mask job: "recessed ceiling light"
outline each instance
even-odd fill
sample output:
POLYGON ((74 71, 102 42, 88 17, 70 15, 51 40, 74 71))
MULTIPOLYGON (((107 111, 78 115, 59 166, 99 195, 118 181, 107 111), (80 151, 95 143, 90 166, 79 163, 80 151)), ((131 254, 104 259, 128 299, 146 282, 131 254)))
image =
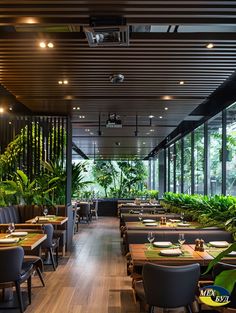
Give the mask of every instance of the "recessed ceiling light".
POLYGON ((10 106, 9 109, 11 111, 14 109, 10 106))
POLYGON ((214 48, 214 44, 213 43, 209 43, 205 46, 209 49, 210 49, 214 48))
POLYGON ((158 117, 161 119, 164 117, 160 116, 158 117))
POLYGON ((173 98, 170 96, 166 96, 168 95, 164 96, 161 98, 164 100, 171 100, 173 98))
POLYGON ((150 129, 150 132, 154 132, 154 129, 150 129))
POLYGON ((186 83, 184 81, 180 81, 179 83, 180 85, 184 85, 186 83))
POLYGON ((168 107, 165 107, 166 112, 168 109, 168 107))
POLYGON ((149 131, 148 133, 145 134, 150 135, 149 131))
POLYGON ((53 48, 54 46, 55 45, 51 42, 50 42, 47 44, 48 48, 53 48))
POLYGON ((40 48, 44 48, 42 49, 46 48, 46 43, 43 41, 42 40, 39 44, 40 48))
POLYGON ((154 118, 154 115, 149 115, 150 120, 151 119, 154 118))
POLYGON ((147 142, 143 142, 143 145, 147 144, 145 143, 147 142))
POLYGON ((0 113, 4 113, 4 108, 0 107, 0 113))
POLYGON ((13 124, 11 123, 13 122, 9 121, 9 125, 13 124))
POLYGON ((92 132, 90 132, 90 135, 94 135, 94 133, 92 132))
POLYGON ((85 129, 86 132, 89 132, 91 130, 89 129, 85 129))
POLYGON ((76 107, 77 110, 80 110, 80 107, 76 107))
POLYGON ((86 117, 83 115, 79 115, 80 120, 81 119, 84 119, 86 117))
POLYGON ((61 85, 64 83, 60 80, 59 82, 58 80, 58 84, 61 85))
POLYGON ((73 110, 76 110, 76 107, 73 107, 73 110))
POLYGON ((68 84, 68 80, 64 80, 63 83, 63 84, 67 85, 68 84))

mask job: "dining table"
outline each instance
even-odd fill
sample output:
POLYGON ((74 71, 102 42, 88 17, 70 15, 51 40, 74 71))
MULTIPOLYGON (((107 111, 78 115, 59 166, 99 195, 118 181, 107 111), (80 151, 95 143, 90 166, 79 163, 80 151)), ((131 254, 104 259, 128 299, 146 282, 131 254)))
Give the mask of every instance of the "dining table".
POLYGON ((46 240, 47 236, 46 234, 40 233, 32 233, 34 232, 27 233, 26 231, 27 234, 23 236, 18 236, 10 235, 7 233, 0 233, 0 248, 7 247, 20 246, 26 251, 31 251, 40 246, 43 241, 46 240), (18 242, 8 243, 10 242, 2 243, 1 244, 1 239, 10 239, 10 238, 18 240, 16 241, 18 242))
MULTIPOLYGON (((174 255, 162 255, 161 251, 166 250, 166 248, 155 247, 148 243, 144 244, 130 244, 129 247, 131 259, 134 266, 138 266, 142 265, 146 262, 150 262, 162 265, 184 265, 189 264, 198 263, 202 266, 207 266, 210 262, 213 259, 226 248, 218 248, 206 246, 203 252, 199 251, 195 251, 195 245, 185 244, 180 248, 178 244, 174 244, 168 249, 172 250, 177 249, 181 249, 181 254, 176 256, 174 255)), ((236 256, 228 256, 223 258, 223 262, 232 264, 236 264, 236 256)))
POLYGON ((184 231, 182 230, 192 230, 201 228, 201 226, 199 223, 195 222, 182 223, 170 222, 165 223, 167 224, 162 224, 158 221, 154 221, 149 223, 146 223, 138 221, 136 222, 125 222, 126 230, 172 230, 184 231))
POLYGON ((26 223, 35 224, 49 224, 49 223, 56 226, 60 226, 64 224, 68 221, 68 217, 64 216, 49 215, 47 216, 37 216, 31 219, 26 221, 26 223))

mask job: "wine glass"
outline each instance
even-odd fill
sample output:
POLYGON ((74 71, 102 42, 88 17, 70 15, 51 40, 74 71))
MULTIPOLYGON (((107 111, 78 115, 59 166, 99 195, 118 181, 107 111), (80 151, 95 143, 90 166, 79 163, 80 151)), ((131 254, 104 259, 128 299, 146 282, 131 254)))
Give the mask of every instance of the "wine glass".
POLYGON ((48 213, 48 209, 46 208, 44 208, 43 213, 45 217, 46 217, 48 213))
POLYGON ((184 221, 184 218, 185 214, 186 213, 182 212, 181 211, 180 218, 183 224, 184 221))
POLYGON ((141 222, 143 218, 143 214, 141 209, 139 213, 139 217, 138 217, 140 222, 141 222))
POLYGON ((15 224, 14 223, 10 223, 8 226, 8 231, 11 235, 12 233, 13 231, 14 233, 15 228, 15 224))
POLYGON ((178 241, 180 245, 180 248, 182 248, 182 246, 185 242, 185 238, 183 233, 181 234, 179 234, 179 238, 178 241))
POLYGON ((150 249, 152 246, 153 241, 154 243, 155 237, 154 235, 153 232, 148 232, 148 234, 147 238, 150 244, 150 249))

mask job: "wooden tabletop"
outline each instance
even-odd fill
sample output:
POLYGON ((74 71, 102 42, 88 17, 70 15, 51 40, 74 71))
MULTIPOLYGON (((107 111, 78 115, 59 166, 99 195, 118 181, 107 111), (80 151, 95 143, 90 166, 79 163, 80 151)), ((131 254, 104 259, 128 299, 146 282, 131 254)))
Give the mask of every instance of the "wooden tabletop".
POLYGON ((53 225, 62 225, 68 221, 68 217, 62 216, 48 217, 45 221, 43 216, 37 216, 34 218, 26 221, 26 223, 37 224, 49 224, 49 223, 53 225), (40 219, 41 218, 43 219, 40 219))
MULTIPOLYGON (((27 233, 29 234, 23 237, 19 237, 21 240, 17 243, 9 244, 0 244, 0 247, 5 247, 20 246, 25 250, 31 251, 41 244, 47 237, 47 235, 46 234, 36 233, 27 233)), ((0 237, 1 239, 6 237, 9 234, 0 233, 0 237)))
POLYGON ((122 208, 127 207, 131 209, 134 208, 140 208, 142 209, 143 207, 147 208, 151 207, 150 208, 160 207, 161 205, 158 203, 143 203, 139 204, 129 203, 123 203, 118 205, 120 206, 118 207, 122 208))
MULTIPOLYGON (((183 251, 186 251, 186 256, 160 256, 158 252, 166 248, 159 248, 153 247, 150 249, 148 244, 130 244, 129 248, 131 255, 132 260, 134 265, 142 265, 146 262, 150 262, 165 265, 178 265, 198 263, 203 266, 208 265, 209 263, 214 257, 209 254, 211 253, 207 251, 201 252, 194 250, 194 245, 183 245, 182 248, 183 251), (149 250, 154 252, 146 252, 149 250)), ((236 257, 228 257, 223 259, 226 263, 236 264, 236 257)), ((219 252, 223 250, 219 250, 219 252)))
POLYGON ((147 224, 137 221, 139 222, 126 222, 125 225, 127 230, 140 230, 151 229, 156 230, 160 229, 165 230, 165 229, 172 230, 181 230, 195 229, 200 227, 200 224, 194 222, 188 223, 191 224, 189 227, 178 226, 177 223, 169 223, 168 221, 166 225, 161 225, 161 224, 157 222, 155 226, 145 225, 147 224))

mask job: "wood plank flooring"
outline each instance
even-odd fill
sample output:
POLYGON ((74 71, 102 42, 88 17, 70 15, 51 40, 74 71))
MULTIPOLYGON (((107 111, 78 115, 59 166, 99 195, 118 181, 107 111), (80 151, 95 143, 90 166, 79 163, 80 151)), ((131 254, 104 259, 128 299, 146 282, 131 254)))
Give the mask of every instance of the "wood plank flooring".
POLYGON ((120 251, 120 240, 118 228, 118 219, 110 217, 100 217, 99 220, 95 220, 89 225, 80 225, 79 233, 74 236, 74 242, 73 251, 70 256, 62 260, 56 272, 46 270, 45 276, 46 284, 45 288, 41 287, 38 277, 33 277, 33 291, 32 304, 27 308, 26 313, 126 313, 139 313, 139 305, 134 303, 131 287, 131 280, 126 274, 126 262, 120 251))

